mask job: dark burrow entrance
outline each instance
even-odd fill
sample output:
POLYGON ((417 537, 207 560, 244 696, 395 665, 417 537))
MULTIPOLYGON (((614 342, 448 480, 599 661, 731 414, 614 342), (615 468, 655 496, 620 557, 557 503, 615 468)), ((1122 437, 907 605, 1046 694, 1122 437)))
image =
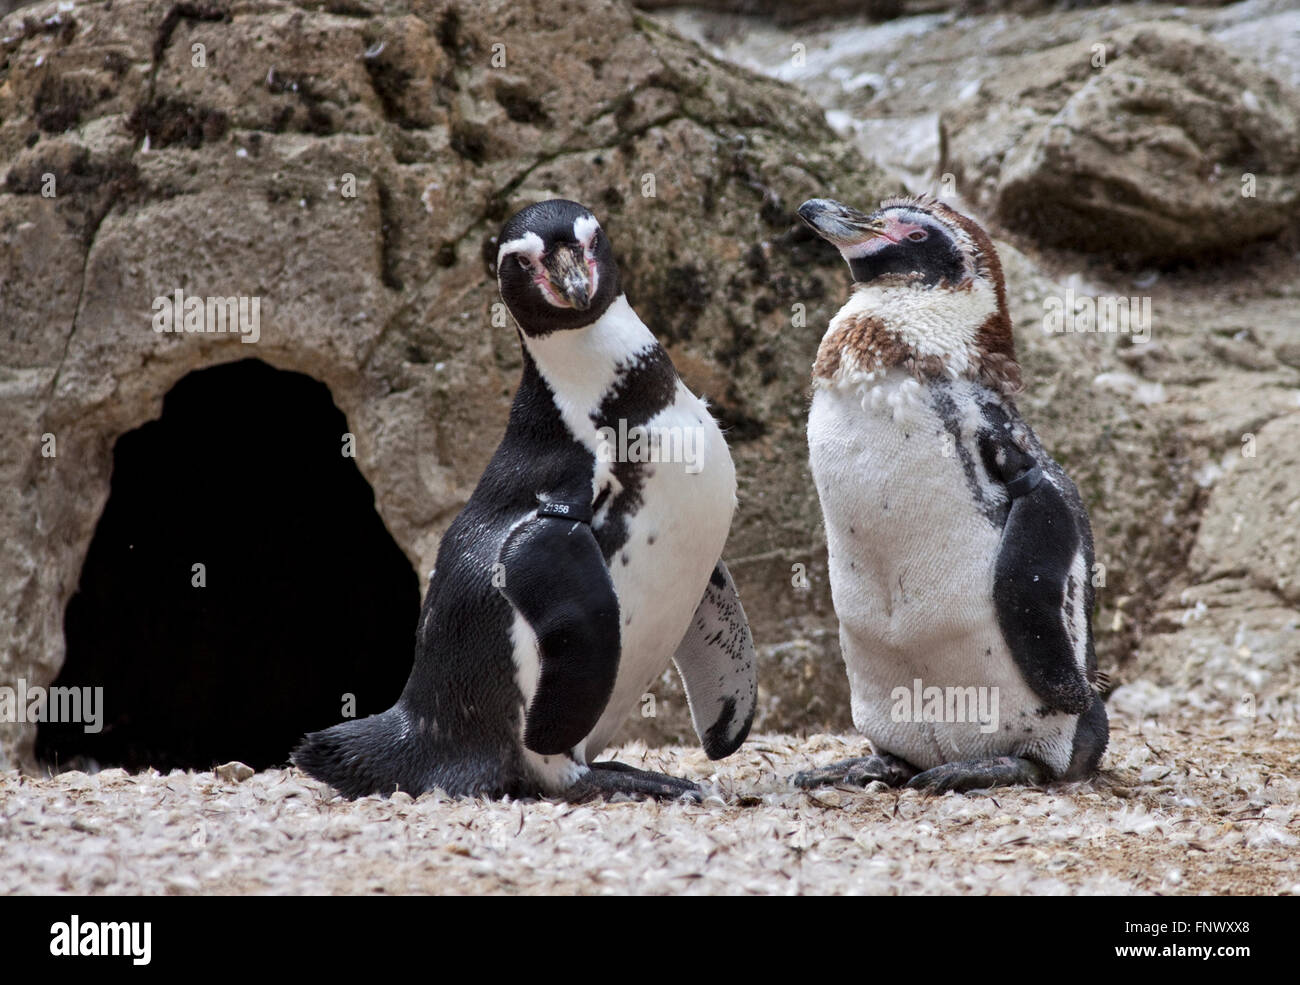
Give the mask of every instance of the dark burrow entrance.
POLYGON ((281 371, 251 359, 190 373, 165 396, 162 417, 120 437, 115 446, 111 491, 65 615, 66 659, 56 685, 103 688, 103 731, 89 735, 82 724, 41 724, 37 736, 37 756, 52 766, 82 765, 82 755, 105 766, 205 769, 235 759, 261 769, 283 763, 302 733, 340 722, 350 694, 358 717, 384 710, 397 699, 410 668, 419 601, 417 577, 374 509, 373 491, 343 449, 347 422, 324 385, 305 375, 281 371), (203 587, 196 586, 195 564, 202 564, 203 587))

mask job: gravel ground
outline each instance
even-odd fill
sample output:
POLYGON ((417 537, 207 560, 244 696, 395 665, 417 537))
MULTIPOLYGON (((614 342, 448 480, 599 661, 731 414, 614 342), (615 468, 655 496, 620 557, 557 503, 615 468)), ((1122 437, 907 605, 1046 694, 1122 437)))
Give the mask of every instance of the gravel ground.
POLYGON ((887 894, 941 893, 1300 894, 1300 732, 1294 723, 1215 716, 1184 707, 1143 719, 1144 710, 1169 703, 1149 685, 1123 688, 1112 702, 1112 742, 1101 777, 1047 791, 1020 789, 938 797, 880 789, 793 792, 784 780, 797 769, 860 753, 864 744, 855 736, 758 735, 724 763, 711 764, 698 749, 623 746, 619 759, 703 781, 709 795, 702 804, 606 803, 574 807, 563 803, 456 800, 433 794, 345 802, 296 770, 249 771, 244 767, 201 773, 68 772, 48 779, 0 773, 0 866, 9 893, 142 894, 344 893, 887 894))

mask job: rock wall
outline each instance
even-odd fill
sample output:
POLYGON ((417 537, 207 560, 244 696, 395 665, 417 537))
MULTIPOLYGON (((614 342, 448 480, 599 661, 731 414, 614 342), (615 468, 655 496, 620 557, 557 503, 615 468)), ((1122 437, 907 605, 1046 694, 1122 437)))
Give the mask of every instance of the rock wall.
POLYGON ((1147 671, 1155 682, 1171 686, 1205 709, 1294 723, 1300 687, 1300 411, 1273 418, 1250 436, 1245 455, 1230 455, 1200 525, 1189 560, 1187 577, 1163 593, 1144 654, 1147 671))
MULTIPOLYGON (((815 495, 806 478, 803 433, 807 371, 820 334, 843 289, 838 258, 798 230, 791 209, 816 191, 869 201, 897 187, 835 138, 812 103, 790 88, 718 62, 620 3, 588 0, 534 6, 508 2, 190 3, 147 0, 132 3, 36 4, 0 21, 0 423, 8 438, 0 454, 0 536, 5 544, 0 580, 0 678, 48 685, 63 660, 62 617, 108 490, 114 440, 159 413, 163 394, 190 370, 251 356, 326 382, 357 437, 357 463, 374 488, 381 518, 424 579, 443 531, 469 494, 500 435, 521 362, 513 330, 493 320, 492 238, 506 215, 534 199, 557 195, 583 200, 602 217, 617 248, 630 300, 665 342, 688 385, 708 397, 727 426, 742 480, 741 508, 728 551, 761 641, 783 641, 832 624, 823 578, 809 595, 789 589, 790 563, 820 566, 815 495), (190 294, 261 297, 261 340, 247 345, 237 336, 155 334, 152 301, 179 288, 190 294), (796 328, 792 305, 806 305, 806 319, 796 328), (53 435, 56 457, 41 455, 53 435)), ((0 762, 28 759, 31 730, 0 724, 0 762)), ((686 723, 684 702, 666 695, 650 735, 678 734, 686 723)), ((844 687, 836 656, 827 686, 844 687)))
POLYGON ((1223 253, 1289 228, 1300 214, 1300 95, 1197 27, 1174 22, 1146 22, 1087 37, 1021 58, 1016 71, 985 77, 974 92, 959 99, 942 114, 940 171, 951 173, 964 195, 998 217, 1006 227, 1022 230, 1044 244, 1157 261, 1223 253))
MULTIPOLYGON (((587 202, 611 231, 631 301, 665 343, 688 385, 709 398, 728 431, 741 482, 741 504, 727 552, 761 649, 759 728, 804 731, 850 727, 815 494, 806 467, 807 370, 822 329, 848 285, 841 261, 794 220, 793 207, 814 193, 863 205, 954 168, 955 193, 997 233, 1028 387, 1020 405, 1089 502, 1104 574, 1095 622, 1101 664, 1126 681, 1143 676, 1208 703, 1249 699, 1270 715, 1294 697, 1300 603, 1296 598, 1294 417, 1300 383, 1300 340, 1296 337, 1294 111, 1300 17, 1281 0, 1192 9, 1139 5, 1012 15, 933 12, 873 26, 867 19, 787 29, 728 15, 673 14, 673 23, 799 89, 721 61, 622 3, 576 0, 553 6, 498 2, 138 3, 27 6, 0 22, 0 419, 12 439, 0 449, 0 505, 0 678, 48 684, 63 659, 62 615, 107 493, 115 438, 158 414, 163 394, 190 370, 250 356, 323 380, 347 416, 382 519, 422 578, 499 437, 520 364, 516 339, 493 313, 492 236, 509 212, 534 199, 558 194, 587 202), (1104 213, 1124 199, 1090 197, 1076 167, 1043 142, 1053 120, 1079 129, 1074 151, 1089 147, 1107 120, 1085 91, 1125 98, 1121 78, 1150 79, 1165 136, 1084 160, 1130 171, 1154 214, 1184 193, 1194 205, 1158 248, 1136 251, 1162 268, 1112 267, 1142 212, 1104 213), (151 303, 173 291, 262 297, 262 339, 154 334, 151 303), (1152 302, 1149 342, 1118 333, 1045 333, 1048 304, 1129 295, 1152 302), (1237 153, 1276 153, 1261 190, 1276 209, 1214 213, 1215 191, 1197 169, 1237 153), (1011 186, 1032 187, 1104 241, 1081 242, 1093 256, 1044 248, 1044 224, 1000 204, 1011 186), (1175 181, 1142 183, 1143 169, 1179 148, 1189 151, 1175 181), (1228 243, 1280 235, 1180 269, 1168 250, 1202 253, 1228 243), (1215 71, 1182 84, 1164 61, 1200 54, 1215 71), (1096 42, 1116 42, 1108 76, 1087 62, 1096 42), (1020 108, 1010 126, 991 119, 1003 104, 1020 108), (1006 161, 1033 162, 1007 182, 1006 161), (1224 52, 1259 51, 1257 67, 1224 52), (1080 56, 1094 79, 1075 79, 1080 56)), ((629 722, 627 736, 693 741, 683 697, 670 671, 657 689, 656 717, 629 722)), ((28 760, 30 733, 0 724, 0 761, 28 760)))
POLYGON ((1260 716, 1295 726, 1300 609, 1281 587, 1300 578, 1300 560, 1286 551, 1297 505, 1288 425, 1300 403, 1300 282, 1295 277, 1300 221, 1297 217, 1296 105, 1300 105, 1300 12, 1291 0, 1246 0, 1234 4, 968 5, 960 12, 936 10, 880 24, 849 17, 796 27, 693 9, 665 15, 674 26, 728 59, 794 83, 817 100, 839 132, 915 190, 932 190, 981 218, 999 240, 1027 385, 1020 403, 1049 448, 1078 481, 1090 509, 1106 580, 1098 589, 1094 625, 1101 664, 1119 684, 1141 682, 1138 705, 1158 700, 1233 707, 1247 695, 1260 716), (1145 337, 1086 319, 1097 303, 1121 301, 1147 314, 1145 337), (1046 333, 1050 305, 1090 330, 1046 333))

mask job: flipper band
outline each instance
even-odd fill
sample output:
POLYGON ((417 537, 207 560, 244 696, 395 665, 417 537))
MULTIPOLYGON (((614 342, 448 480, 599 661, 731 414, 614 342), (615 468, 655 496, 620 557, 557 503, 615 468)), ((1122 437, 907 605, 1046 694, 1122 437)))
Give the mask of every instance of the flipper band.
POLYGON ((1035 465, 1016 478, 1006 483, 1006 487, 1009 497, 1013 499, 1020 498, 1036 489, 1043 479, 1043 474, 1041 468, 1035 465))
POLYGON ((539 504, 537 511, 537 517, 549 517, 567 519, 589 525, 594 517, 590 504, 559 501, 547 501, 539 504))

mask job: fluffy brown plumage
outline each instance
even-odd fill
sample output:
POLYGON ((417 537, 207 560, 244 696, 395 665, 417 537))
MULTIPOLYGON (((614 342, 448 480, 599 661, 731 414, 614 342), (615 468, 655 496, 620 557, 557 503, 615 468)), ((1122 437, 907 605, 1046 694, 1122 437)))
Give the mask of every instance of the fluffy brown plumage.
POLYGON ((866 374, 900 366, 920 380, 930 377, 973 378, 1009 395, 1021 389, 1021 372, 1016 356, 1001 264, 991 238, 975 221, 930 196, 890 198, 869 216, 831 202, 800 213, 817 231, 840 249, 856 277, 855 294, 835 318, 819 349, 813 370, 814 380, 830 382, 849 372, 866 374))

